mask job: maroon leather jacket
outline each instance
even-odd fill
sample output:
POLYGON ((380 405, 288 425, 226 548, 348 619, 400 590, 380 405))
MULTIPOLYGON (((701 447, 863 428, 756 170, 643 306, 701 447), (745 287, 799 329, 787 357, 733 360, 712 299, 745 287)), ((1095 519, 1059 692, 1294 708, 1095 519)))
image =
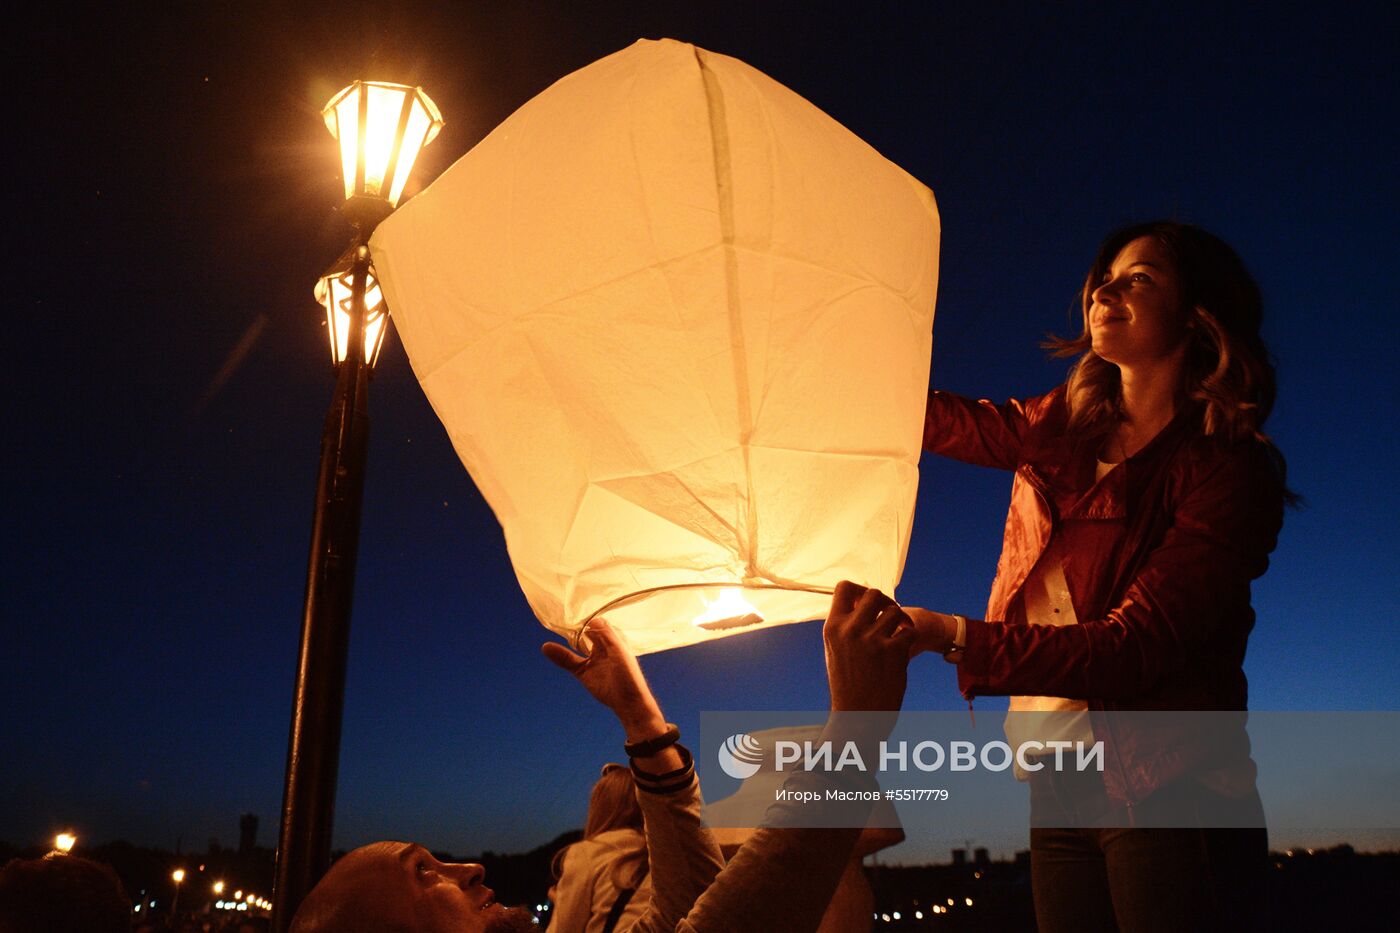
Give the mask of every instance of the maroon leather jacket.
POLYGON ((1106 745, 1105 782, 1112 798, 1130 805, 1190 769, 1237 765, 1240 753, 1249 760, 1242 715, 1236 742, 1204 741, 1184 722, 1157 716, 1154 727, 1114 731, 1106 713, 1115 710, 1246 710, 1248 689, 1242 667, 1253 616, 1250 582, 1265 572, 1282 522, 1283 488, 1268 447, 1256 441, 1231 443, 1202 434, 1199 410, 1186 408, 1144 448, 1096 482, 1097 444, 1067 437, 1063 385, 1045 396, 997 405, 936 391, 929 396, 924 435, 924 449, 966 462, 1015 471, 1001 555, 983 623, 969 621, 958 677, 963 696, 1016 694, 1057 696, 1088 701, 1096 734, 1106 745), (1065 575, 1079 625, 1027 626, 1020 591, 1053 535, 1062 539, 1065 575))

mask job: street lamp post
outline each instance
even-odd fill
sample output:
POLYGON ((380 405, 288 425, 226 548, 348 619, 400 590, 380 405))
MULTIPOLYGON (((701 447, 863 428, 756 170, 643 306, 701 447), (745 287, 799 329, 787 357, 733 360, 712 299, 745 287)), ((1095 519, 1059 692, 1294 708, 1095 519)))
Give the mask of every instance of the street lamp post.
POLYGON ((421 88, 358 80, 333 97, 322 113, 330 130, 339 141, 346 196, 343 211, 357 230, 351 247, 319 281, 315 293, 325 308, 337 383, 324 425, 291 725, 275 881, 273 930, 285 933, 300 903, 329 867, 352 597, 369 426, 367 395, 370 373, 387 328, 387 312, 373 277, 368 244, 375 227, 393 211, 420 149, 434 138, 443 124, 438 110, 421 88))

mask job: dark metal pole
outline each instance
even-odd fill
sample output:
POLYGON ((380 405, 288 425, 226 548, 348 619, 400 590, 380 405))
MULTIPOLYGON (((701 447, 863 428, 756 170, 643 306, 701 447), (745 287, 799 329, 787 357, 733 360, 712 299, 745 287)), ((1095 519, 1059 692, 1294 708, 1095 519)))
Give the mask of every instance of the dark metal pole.
POLYGON ((274 892, 273 932, 286 932, 299 905, 329 867, 340 744, 352 598, 369 427, 367 404, 369 369, 364 360, 365 291, 369 266, 368 231, 364 229, 358 239, 352 284, 353 294, 346 358, 339 366, 333 398, 324 426, 294 700, 291 723, 274 892))

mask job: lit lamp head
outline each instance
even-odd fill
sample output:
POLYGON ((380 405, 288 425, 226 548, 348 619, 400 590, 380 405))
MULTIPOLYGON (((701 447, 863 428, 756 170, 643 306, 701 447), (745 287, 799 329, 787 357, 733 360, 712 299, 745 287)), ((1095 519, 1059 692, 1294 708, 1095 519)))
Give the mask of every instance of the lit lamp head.
POLYGON ((444 124, 438 108, 421 88, 381 82, 356 81, 336 94, 321 112, 329 130, 339 142, 346 198, 345 214, 366 235, 396 207, 420 150, 435 138, 444 124))
POLYGON ((173 871, 171 876, 173 881, 178 885, 185 879, 186 873, 184 869, 177 869, 173 871))
MULTIPOLYGON (((353 273, 357 250, 365 247, 352 247, 319 279, 314 290, 315 298, 325 311, 333 362, 340 364, 347 357, 353 302, 353 273)), ((364 351, 366 364, 372 368, 376 362, 385 337, 387 317, 385 302, 372 266, 367 271, 364 300, 365 306, 364 351)))
POLYGON ((76 842, 76 835, 70 832, 62 832, 56 835, 54 842, 54 849, 63 853, 70 853, 76 842))

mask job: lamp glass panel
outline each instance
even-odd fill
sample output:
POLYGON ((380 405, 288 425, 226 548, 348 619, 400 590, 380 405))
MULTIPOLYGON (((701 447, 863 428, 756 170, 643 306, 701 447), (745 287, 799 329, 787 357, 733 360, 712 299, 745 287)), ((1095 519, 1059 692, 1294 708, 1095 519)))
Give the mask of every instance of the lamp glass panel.
POLYGON ((318 284, 317 298, 326 314, 327 335, 333 363, 339 362, 343 357, 343 353, 340 349, 341 342, 336 329, 336 316, 334 312, 334 305, 327 302, 322 288, 318 284))
POLYGON ((364 194, 380 196, 385 195, 385 175, 393 152, 404 95, 408 89, 390 86, 368 84, 362 86, 368 97, 368 107, 365 140, 365 181, 364 194))
POLYGON ((371 366, 375 364, 384 339, 386 323, 388 316, 385 312, 382 295, 377 282, 371 277, 366 294, 366 326, 364 350, 366 363, 371 366))
POLYGON ((358 122, 360 85, 353 85, 334 106, 335 121, 336 125, 332 131, 339 141, 345 193, 347 199, 355 195, 356 166, 358 151, 358 122))
POLYGON ((426 143, 432 120, 418 95, 415 95, 405 133, 389 197, 390 204, 397 205, 407 180, 419 153, 426 143))

